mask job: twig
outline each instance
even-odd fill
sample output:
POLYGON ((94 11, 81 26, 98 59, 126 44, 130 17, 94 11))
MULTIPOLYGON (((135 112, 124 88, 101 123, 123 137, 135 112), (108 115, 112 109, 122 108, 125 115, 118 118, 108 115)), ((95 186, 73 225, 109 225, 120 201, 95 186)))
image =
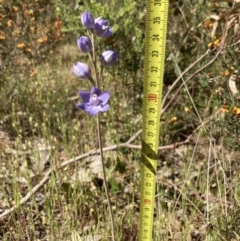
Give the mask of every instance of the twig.
POLYGON ((29 200, 43 185, 50 179, 50 174, 53 170, 51 169, 46 172, 44 177, 32 190, 27 193, 25 197, 20 200, 19 205, 15 205, 9 209, 5 210, 0 216, 0 220, 4 220, 4 218, 6 218, 8 214, 12 213, 14 211, 29 200))
POLYGON ((166 108, 163 109, 163 107, 165 104, 170 93, 177 84, 181 79, 183 75, 184 75, 198 63, 209 54, 209 50, 208 50, 193 63, 181 73, 177 79, 176 79, 168 90, 164 97, 162 101, 162 108, 161 115, 164 111, 165 113, 166 108))

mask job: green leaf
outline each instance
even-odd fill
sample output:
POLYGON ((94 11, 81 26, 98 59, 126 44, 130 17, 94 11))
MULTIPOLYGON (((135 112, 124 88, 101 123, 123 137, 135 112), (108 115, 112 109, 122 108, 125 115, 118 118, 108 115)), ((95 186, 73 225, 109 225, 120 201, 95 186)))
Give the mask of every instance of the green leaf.
POLYGON ((115 179, 114 179, 110 181, 111 188, 110 191, 111 193, 115 193, 119 191, 120 190, 120 186, 119 185, 116 181, 115 179))
POLYGON ((122 162, 118 160, 117 163, 115 170, 122 174, 125 173, 126 169, 126 163, 122 162))

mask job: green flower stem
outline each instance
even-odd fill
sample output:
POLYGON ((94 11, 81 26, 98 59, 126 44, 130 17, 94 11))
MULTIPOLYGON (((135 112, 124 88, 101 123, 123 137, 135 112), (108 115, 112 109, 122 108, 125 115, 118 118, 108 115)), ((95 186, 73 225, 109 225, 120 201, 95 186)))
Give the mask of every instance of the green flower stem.
POLYGON ((95 76, 98 89, 99 87, 99 77, 97 69, 98 69, 97 66, 97 58, 96 54, 95 41, 95 36, 92 32, 91 36, 92 46, 93 50, 92 48, 92 62, 95 74, 95 76))
POLYGON ((95 85, 95 83, 93 78, 91 77, 89 77, 89 80, 94 87, 95 85))
MULTIPOLYGON (((102 138, 101 131, 100 120, 100 116, 98 113, 97 118, 97 126, 98 138, 100 154, 101 162, 103 177, 103 181, 104 185, 105 193, 107 199, 109 210, 111 222, 112 241, 116 241, 115 234, 115 224, 110 197, 107 185, 107 181, 104 163, 103 152, 102 138)), ((89 54, 94 70, 96 80, 96 84, 99 89, 99 85, 100 75, 98 74, 97 67, 97 62, 95 44, 95 38, 94 34, 91 34, 91 39, 93 48, 92 50, 92 54, 93 55, 89 54)), ((102 68, 101 70, 101 75, 102 73, 102 68)))

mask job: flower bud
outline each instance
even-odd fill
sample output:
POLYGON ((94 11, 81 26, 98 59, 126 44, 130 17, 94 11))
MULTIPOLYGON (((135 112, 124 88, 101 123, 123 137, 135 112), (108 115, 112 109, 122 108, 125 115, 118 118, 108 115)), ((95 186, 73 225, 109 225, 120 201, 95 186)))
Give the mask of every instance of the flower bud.
POLYGON ((77 63, 73 65, 72 72, 73 74, 79 78, 84 79, 89 79, 91 75, 90 73, 90 69, 88 65, 84 63, 78 62, 77 63))
POLYGON ((104 38, 109 37, 113 35, 112 27, 109 26, 108 20, 104 20, 102 17, 98 17, 100 18, 95 19, 94 31, 97 36, 102 37, 104 38))
POLYGON ((111 66, 115 64, 118 58, 118 54, 115 52, 111 50, 109 50, 104 52, 103 52, 101 56, 101 62, 103 66, 111 66))
POLYGON ((94 19, 90 12, 86 11, 82 14, 81 15, 81 21, 84 27, 89 28, 94 28, 94 19))
POLYGON ((91 41, 88 37, 84 36, 81 36, 77 41, 78 46, 81 51, 85 53, 87 53, 91 51, 92 49, 92 45, 91 41))

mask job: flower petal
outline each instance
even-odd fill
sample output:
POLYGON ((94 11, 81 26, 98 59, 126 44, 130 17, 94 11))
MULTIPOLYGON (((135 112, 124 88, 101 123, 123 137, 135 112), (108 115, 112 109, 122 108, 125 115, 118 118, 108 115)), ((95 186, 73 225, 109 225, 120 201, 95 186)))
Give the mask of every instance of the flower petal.
POLYGON ((106 38, 112 36, 113 34, 113 28, 112 27, 110 28, 106 31, 102 37, 106 38))
POLYGON ((94 86, 93 86, 90 92, 91 97, 93 94, 97 94, 95 95, 100 96, 102 94, 101 90, 94 86))
POLYGON ((84 103, 88 103, 90 99, 90 93, 88 92, 83 91, 79 91, 79 93, 78 93, 81 98, 83 102, 84 103))
POLYGON ((80 103, 76 105, 76 107, 87 112, 91 111, 92 107, 91 105, 84 103, 80 103))
POLYGON ((112 35, 113 35, 112 28, 108 26, 102 25, 101 26, 99 25, 97 26, 98 25, 94 25, 96 26, 94 30, 95 30, 96 35, 100 37, 108 37, 112 35))
POLYGON ((90 115, 94 116, 95 115, 99 113, 99 106, 92 106, 91 110, 88 111, 90 115))
POLYGON ((110 105, 106 104, 108 105, 100 106, 99 105, 99 110, 100 112, 104 112, 108 110, 110 107, 110 105))
POLYGON ((84 103, 79 103, 81 104, 77 104, 76 107, 82 110, 85 110, 86 112, 87 105, 84 103))
POLYGON ((109 92, 106 92, 102 93, 98 98, 103 102, 100 104, 105 105, 107 103, 110 97, 110 93, 109 92))
POLYGON ((109 21, 104 19, 102 18, 104 17, 99 17, 95 19, 95 24, 104 25, 108 26, 109 25, 109 21))

